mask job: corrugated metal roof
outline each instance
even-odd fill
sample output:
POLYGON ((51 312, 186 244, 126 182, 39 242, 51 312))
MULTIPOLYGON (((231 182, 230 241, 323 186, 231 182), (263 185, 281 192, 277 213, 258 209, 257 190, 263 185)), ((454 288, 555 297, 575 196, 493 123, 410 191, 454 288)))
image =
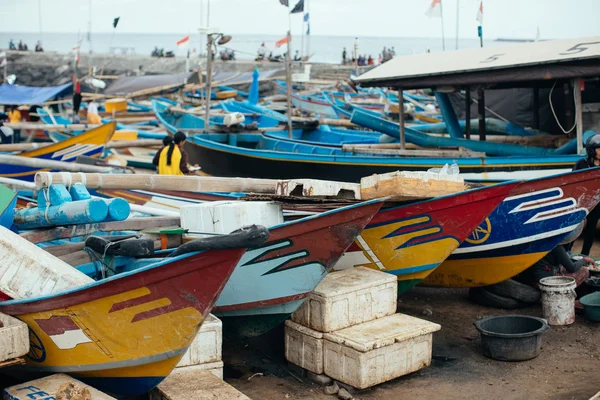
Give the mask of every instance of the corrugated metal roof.
POLYGON ((378 82, 388 82, 393 80, 400 85, 403 79, 415 79, 435 76, 452 75, 486 71, 562 63, 595 58, 600 59, 600 36, 595 37, 547 41, 453 51, 396 57, 382 65, 367 72, 355 79, 358 84, 374 85, 378 82))

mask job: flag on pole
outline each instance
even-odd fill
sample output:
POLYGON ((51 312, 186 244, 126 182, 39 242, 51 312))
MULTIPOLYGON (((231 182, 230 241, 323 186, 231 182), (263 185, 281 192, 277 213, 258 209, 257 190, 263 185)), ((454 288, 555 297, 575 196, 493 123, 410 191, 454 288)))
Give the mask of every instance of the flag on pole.
POLYGON ((288 40, 287 41, 287 36, 285 37, 284 38, 279 40, 275 43, 275 47, 279 47, 285 44, 287 44, 288 40))
POLYGON ((441 0, 432 0, 432 1, 429 8, 427 9, 426 14, 427 16, 431 18, 435 17, 440 18, 442 17, 441 8, 441 0))
POLYGON ((281 5, 288 7, 289 7, 289 1, 287 0, 279 0, 281 5))
POLYGON ((308 12, 304 14, 304 20, 305 22, 309 22, 309 14, 308 12))
POLYGON ((113 28, 116 28, 119 22, 120 18, 121 17, 116 17, 115 19, 114 17, 113 24, 113 28))
POLYGON ((183 38, 177 41, 176 43, 178 47, 180 47, 187 46, 189 43, 189 35, 188 35, 183 38))
POLYGON ((299 0, 298 2, 290 12, 291 14, 300 13, 304 11, 304 0, 299 0))
POLYGON ((479 7, 476 15, 476 19, 479 23, 479 25, 483 25, 483 1, 480 1, 480 5, 479 7))

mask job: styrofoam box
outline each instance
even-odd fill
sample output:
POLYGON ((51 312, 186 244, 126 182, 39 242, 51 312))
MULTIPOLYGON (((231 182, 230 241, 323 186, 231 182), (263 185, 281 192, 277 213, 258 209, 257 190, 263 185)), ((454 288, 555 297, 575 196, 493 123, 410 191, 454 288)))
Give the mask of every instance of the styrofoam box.
POLYGON ((290 362, 316 374, 322 374, 324 370, 323 367, 323 333, 315 331, 293 322, 290 320, 285 320, 285 358, 290 362))
POLYGON ((93 279, 11 231, 0 226, 0 291, 15 299, 41 296, 62 291, 66 289, 94 282, 93 279))
POLYGON ((396 313, 397 299, 397 276, 363 267, 359 267, 328 274, 297 311, 292 314, 293 321, 311 329, 321 332, 330 332, 396 313))
POLYGON ((210 313, 203 323, 199 332, 186 352, 176 367, 183 367, 193 365, 216 362, 222 359, 222 321, 210 313))
POLYGON ((149 400, 250 400, 250 398, 222 380, 207 371, 197 371, 195 366, 186 368, 176 369, 156 388, 149 393, 149 400))
POLYGON ((0 361, 4 361, 23 356, 29 352, 30 346, 28 326, 23 322, 13 317, 0 313, 0 321, 2 321, 3 325, 0 329, 0 361))
POLYGON ((393 315, 323 335, 324 367, 324 373, 330 377, 359 389, 364 389, 419 370, 430 365, 432 353, 432 333, 441 329, 440 325, 402 314, 393 315))
POLYGON ((185 367, 179 367, 178 365, 177 371, 183 370, 184 371, 206 371, 210 372, 214 375, 223 380, 223 376, 224 362, 222 361, 215 361, 217 362, 212 362, 194 365, 190 365, 185 367))
POLYGON ((181 227, 185 229, 189 229, 191 234, 195 232, 218 233, 226 234, 247 225, 255 224, 270 227, 283 223, 282 206, 272 202, 221 201, 217 201, 181 207, 181 227))
POLYGON ((31 381, 3 389, 3 400, 10 400, 53 399, 57 397, 58 392, 62 385, 69 383, 73 383, 77 388, 87 388, 91 396, 91 400, 115 400, 114 398, 65 374, 57 374, 31 381))

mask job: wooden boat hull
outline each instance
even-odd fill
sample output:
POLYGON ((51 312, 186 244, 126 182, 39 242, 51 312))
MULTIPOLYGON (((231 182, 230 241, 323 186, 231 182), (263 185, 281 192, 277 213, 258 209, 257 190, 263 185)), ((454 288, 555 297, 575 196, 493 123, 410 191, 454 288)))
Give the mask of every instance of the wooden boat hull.
POLYGON ((447 287, 473 287, 491 285, 511 278, 528 268, 543 257, 561 242, 564 237, 575 228, 598 203, 600 199, 600 168, 564 174, 553 177, 525 182, 516 187, 502 203, 465 241, 442 265, 423 282, 424 285, 447 287))
POLYGON ((393 274, 398 277, 398 293, 403 293, 417 284, 435 270, 460 244, 502 201, 518 183, 509 183, 465 192, 459 194, 380 211, 366 227, 335 269, 363 266, 393 274))
POLYGON ((221 143, 207 139, 211 135, 197 135, 185 142, 190 164, 199 164, 205 174, 214 176, 289 179, 314 178, 328 180, 351 182, 359 182, 362 177, 401 170, 408 171, 425 171, 431 168, 440 168, 446 163, 451 164, 456 161, 461 171, 461 175, 467 180, 494 182, 516 179, 532 179, 570 171, 580 156, 567 156, 542 158, 536 157, 513 157, 467 158, 452 159, 448 158, 390 157, 347 155, 338 155, 339 150, 335 149, 294 143, 281 142, 281 150, 260 150, 221 143), (313 154, 298 153, 291 149, 306 146, 316 148, 313 154))
POLYGON ((223 322, 236 330, 239 335, 252 337, 265 333, 281 323, 297 310, 308 296, 312 292, 381 207, 382 203, 378 201, 371 201, 330 211, 284 224, 269 230, 269 240, 262 247, 249 249, 240 261, 217 302, 213 311, 223 322))
MULTIPOLYGON (((38 149, 26 152, 20 153, 19 156, 46 159, 55 161, 74 162, 78 156, 100 157, 104 151, 104 147, 111 138, 115 131, 116 127, 116 122, 111 122, 58 143, 38 149)), ((42 169, 31 167, 6 164, 0 164, 0 177, 14 178, 29 181, 33 181, 35 174, 41 171, 50 171, 50 169, 42 169)))
POLYGON ((145 394, 162 381, 177 364, 191 343, 245 250, 237 249, 186 254, 159 262, 133 272, 128 272, 72 290, 41 298, 0 302, 0 311, 18 318, 28 324, 30 331, 31 350, 26 357, 26 364, 14 372, 34 375, 64 372, 74 376, 118 398, 145 394))

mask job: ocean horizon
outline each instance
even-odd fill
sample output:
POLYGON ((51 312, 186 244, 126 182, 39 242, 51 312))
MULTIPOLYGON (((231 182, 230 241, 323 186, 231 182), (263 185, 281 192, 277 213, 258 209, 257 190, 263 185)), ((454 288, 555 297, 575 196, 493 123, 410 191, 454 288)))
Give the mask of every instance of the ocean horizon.
MULTIPOLYGON (((196 57, 205 52, 206 37, 191 33, 188 47, 178 48, 176 42, 187 35, 183 33, 157 34, 147 33, 91 33, 91 49, 93 53, 107 54, 113 52, 119 54, 125 49, 133 54, 149 56, 155 47, 162 48, 166 51, 173 51, 177 57, 186 57, 188 49, 191 53, 191 57, 196 57)), ((374 58, 376 62, 384 47, 395 50, 396 55, 406 55, 442 51, 442 39, 422 37, 376 37, 358 37, 358 54, 374 58)), ((345 47, 349 58, 353 51, 355 36, 327 36, 315 35, 313 36, 296 36, 292 38, 291 48, 293 55, 302 48, 311 56, 311 61, 321 63, 340 64, 342 56, 342 52, 345 47)), ((67 33, 11 32, 0 32, 0 48, 7 49, 11 38, 17 46, 19 41, 26 43, 29 50, 33 51, 38 40, 41 40, 45 51, 71 54, 78 41, 78 37, 82 38, 81 53, 90 53, 90 43, 87 39, 87 34, 67 33)), ((236 60, 254 60, 257 50, 263 42, 269 51, 273 51, 273 55, 283 54, 286 47, 275 48, 275 42, 281 39, 282 35, 233 34, 230 42, 219 50, 225 49, 235 50, 236 60)), ((458 42, 458 49, 476 48, 480 46, 479 38, 468 39, 460 38, 458 42)), ((455 50, 456 38, 445 38, 446 51, 455 50)), ((496 46, 505 42, 493 40, 484 40, 484 47, 496 46)))

